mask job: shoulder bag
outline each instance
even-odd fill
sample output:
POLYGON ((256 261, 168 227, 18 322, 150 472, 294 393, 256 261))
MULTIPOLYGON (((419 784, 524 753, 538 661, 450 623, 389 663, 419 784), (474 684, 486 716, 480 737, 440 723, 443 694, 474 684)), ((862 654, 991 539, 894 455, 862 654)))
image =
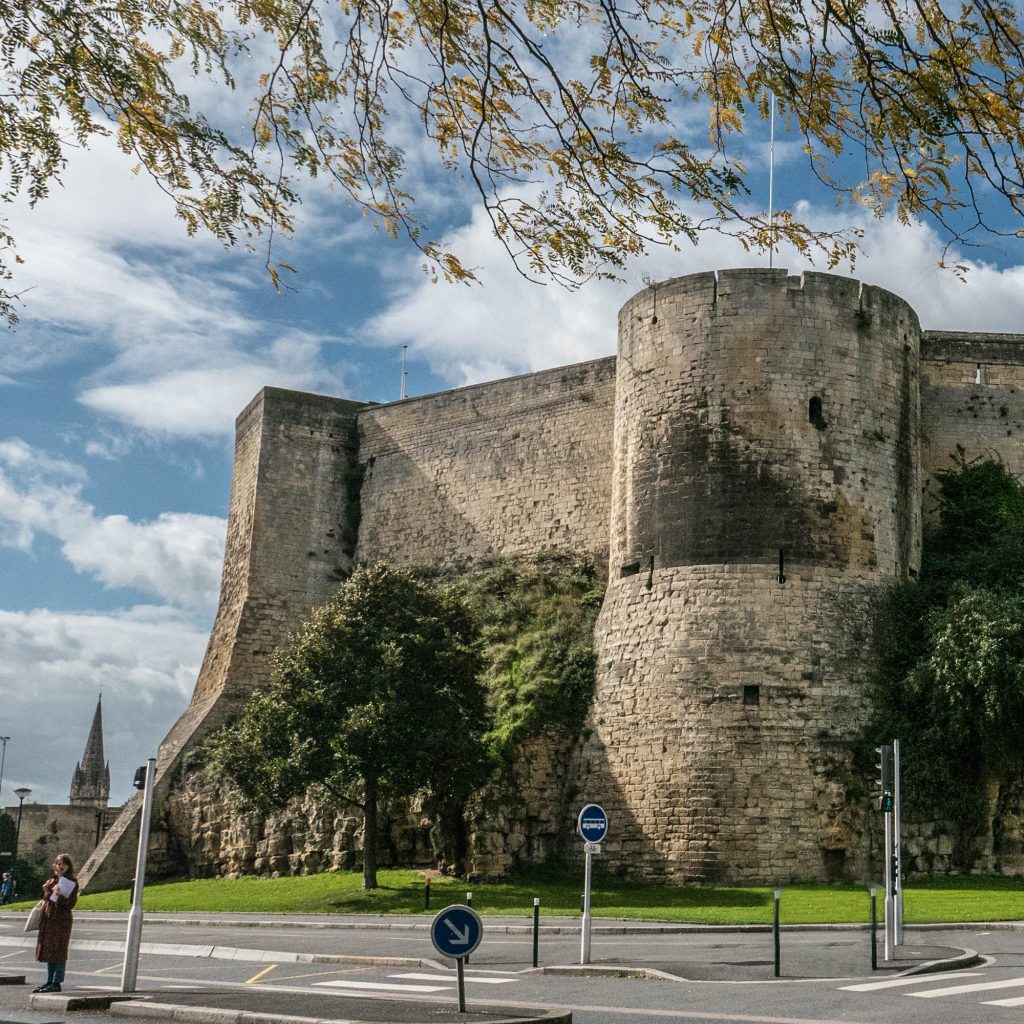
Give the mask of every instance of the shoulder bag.
POLYGON ((41 899, 37 903, 32 909, 29 914, 25 924, 24 931, 29 932, 38 931, 41 923, 45 900, 41 899))

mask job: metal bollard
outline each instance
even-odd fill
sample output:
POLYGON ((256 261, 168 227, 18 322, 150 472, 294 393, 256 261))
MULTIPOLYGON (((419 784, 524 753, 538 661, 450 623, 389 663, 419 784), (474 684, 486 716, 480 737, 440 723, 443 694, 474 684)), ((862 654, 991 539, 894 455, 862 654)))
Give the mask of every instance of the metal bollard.
POLYGON ((424 896, 424 905, 425 909, 430 909, 431 880, 429 876, 425 877, 424 896))
POLYGON ((780 977, 781 969, 780 928, 780 909, 781 889, 775 889, 774 894, 773 929, 774 947, 774 975, 776 978, 780 977))
POLYGON ((533 904, 533 967, 537 969, 538 965, 539 929, 539 923, 540 901, 539 897, 534 897, 533 904))
POLYGON ((870 897, 870 935, 871 967, 872 971, 877 971, 877 889, 873 887, 869 889, 870 897))
MULTIPOLYGON (((473 895, 471 891, 466 891, 466 906, 472 908, 472 895, 473 895)), ((468 954, 462 959, 467 965, 469 962, 469 955, 468 954)), ((462 1007, 462 1012, 464 1012, 464 1004, 462 1007)))

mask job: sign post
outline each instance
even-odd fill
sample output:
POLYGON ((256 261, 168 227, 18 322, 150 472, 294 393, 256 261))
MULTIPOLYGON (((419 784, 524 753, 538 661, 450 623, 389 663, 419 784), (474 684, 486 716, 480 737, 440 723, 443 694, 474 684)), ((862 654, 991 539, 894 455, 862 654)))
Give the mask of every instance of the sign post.
POLYGON ((607 836, 609 829, 609 819, 603 808, 596 804, 588 804, 580 812, 577 823, 577 832, 584 841, 585 861, 585 878, 581 935, 581 964, 590 964, 591 928, 590 902, 591 898, 592 860, 594 854, 600 852, 600 842, 607 836))
POLYGON ((470 906, 455 905, 445 908, 436 915, 431 925, 431 939, 436 950, 443 955, 456 960, 459 1013, 466 1013, 465 996, 464 962, 480 943, 482 936, 482 922, 479 916, 470 906))

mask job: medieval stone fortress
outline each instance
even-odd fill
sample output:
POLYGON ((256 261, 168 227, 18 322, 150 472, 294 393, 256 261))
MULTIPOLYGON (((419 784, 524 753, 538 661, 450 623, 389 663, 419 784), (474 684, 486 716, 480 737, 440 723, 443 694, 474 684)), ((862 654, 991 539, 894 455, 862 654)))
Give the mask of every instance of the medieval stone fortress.
MULTIPOLYGON (((383 405, 264 388, 239 416, 220 606, 191 703, 160 746, 153 856, 178 862, 226 827, 223 810, 199 807, 189 818, 174 805, 183 757, 267 678, 269 655, 359 562, 466 568, 500 556, 529 558, 557 548, 608 564, 608 587, 596 630, 597 685, 588 725, 571 751, 537 751, 525 768, 522 811, 476 838, 479 872, 498 873, 571 827, 581 799, 599 801, 614 823, 602 857, 605 867, 656 880, 743 882, 869 876, 864 832, 829 766, 846 757, 869 712, 867 648, 875 604, 886 587, 917 572, 931 477, 961 445, 969 458, 994 453, 1016 474, 1024 470, 1019 434, 1024 416, 1024 336, 922 332, 916 312, 893 293, 839 276, 778 270, 730 270, 663 281, 636 294, 619 312, 619 356, 383 405)), ((92 889, 126 884, 132 871, 139 797, 126 806, 85 869, 92 889)), ((293 845, 288 866, 302 868, 302 850, 293 845)))

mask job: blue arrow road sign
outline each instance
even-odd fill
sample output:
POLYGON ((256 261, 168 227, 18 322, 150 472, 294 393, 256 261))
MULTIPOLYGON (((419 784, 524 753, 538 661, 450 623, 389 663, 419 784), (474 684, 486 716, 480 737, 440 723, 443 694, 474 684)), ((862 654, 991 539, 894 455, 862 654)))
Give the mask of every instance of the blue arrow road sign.
POLYGON ((456 905, 445 908, 436 915, 431 926, 431 939, 436 950, 443 955, 457 959, 467 956, 476 949, 482 939, 482 923, 480 917, 471 907, 456 905))
POLYGON ((578 832, 585 842, 592 843, 599 843, 607 836, 609 829, 608 817, 603 808, 595 804, 587 804, 580 813, 578 820, 578 832))

